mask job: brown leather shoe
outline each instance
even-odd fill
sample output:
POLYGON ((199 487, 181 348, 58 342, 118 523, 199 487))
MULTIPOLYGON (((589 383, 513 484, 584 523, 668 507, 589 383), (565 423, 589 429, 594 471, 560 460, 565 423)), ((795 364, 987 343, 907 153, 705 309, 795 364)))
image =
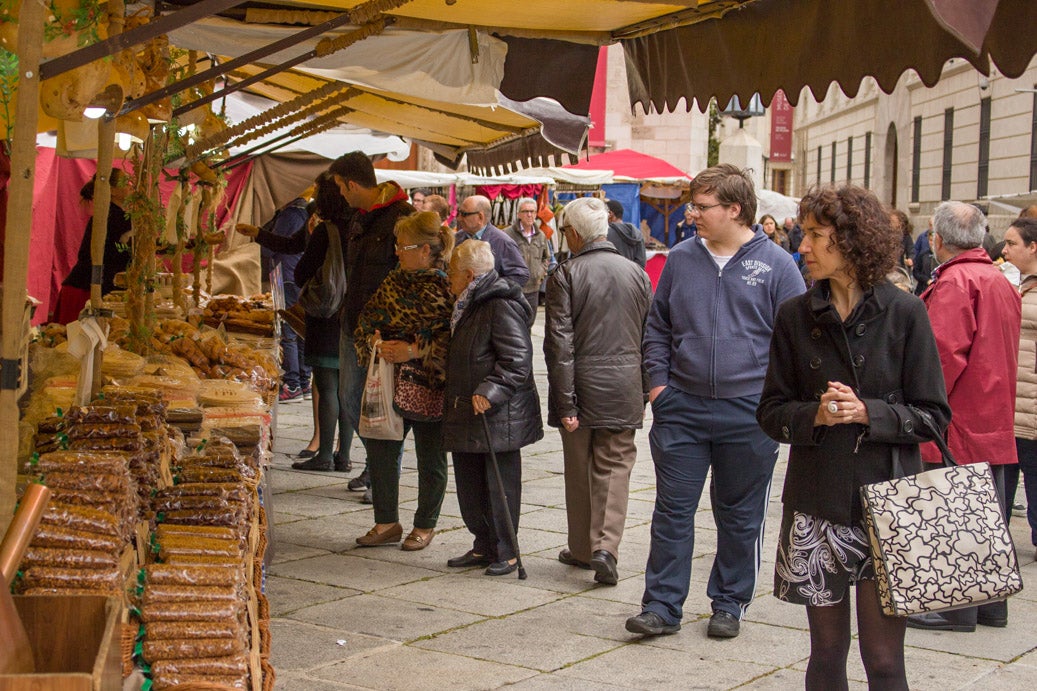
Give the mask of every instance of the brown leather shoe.
POLYGON ((402 533, 402 527, 400 523, 396 523, 379 533, 377 525, 370 530, 363 536, 356 538, 356 543, 361 546, 367 547, 378 546, 397 542, 401 539, 402 533))
POLYGON ((423 549, 431 543, 435 533, 435 529, 422 529, 414 528, 403 542, 401 549, 404 551, 418 551, 423 549))

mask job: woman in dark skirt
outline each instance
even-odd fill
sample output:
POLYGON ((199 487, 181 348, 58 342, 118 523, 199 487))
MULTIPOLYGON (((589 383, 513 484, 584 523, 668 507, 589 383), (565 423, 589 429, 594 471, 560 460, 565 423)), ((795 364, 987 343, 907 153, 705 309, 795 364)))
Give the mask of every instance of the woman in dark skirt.
POLYGON ((855 588, 860 651, 871 689, 907 689, 903 647, 906 619, 885 616, 880 605, 858 491, 862 485, 891 479, 896 456, 907 475, 921 471, 918 443, 928 440, 921 415, 929 414, 941 430, 950 418, 938 353, 924 305, 915 297, 896 288, 885 279, 901 252, 901 238, 875 195, 862 187, 850 186, 813 188, 801 201, 799 218, 805 234, 799 249, 815 285, 803 295, 780 305, 772 337, 769 367, 757 415, 760 426, 774 439, 792 445, 783 494, 784 511, 775 568, 775 595, 781 600, 806 605, 812 647, 806 674, 806 689, 847 689, 846 664, 851 639, 850 586, 855 588))

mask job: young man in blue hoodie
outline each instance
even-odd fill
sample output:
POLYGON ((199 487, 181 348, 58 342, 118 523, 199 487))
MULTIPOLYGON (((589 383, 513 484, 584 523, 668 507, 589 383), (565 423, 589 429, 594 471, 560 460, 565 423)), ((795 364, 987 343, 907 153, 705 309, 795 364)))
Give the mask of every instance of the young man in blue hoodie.
POLYGON ((690 207, 697 226, 697 236, 671 249, 648 316, 644 350, 653 416, 650 443, 656 476, 657 492, 641 614, 627 619, 626 630, 650 636, 678 632, 689 587, 694 543, 694 518, 709 469, 713 468, 710 495, 717 531, 717 550, 707 588, 713 611, 707 633, 713 638, 737 637, 741 618, 755 591, 769 490, 779 447, 758 426, 754 415, 762 391, 774 318, 780 303, 805 291, 803 280, 791 256, 760 231, 752 231, 757 205, 753 182, 746 172, 726 163, 703 171, 692 181, 690 207))

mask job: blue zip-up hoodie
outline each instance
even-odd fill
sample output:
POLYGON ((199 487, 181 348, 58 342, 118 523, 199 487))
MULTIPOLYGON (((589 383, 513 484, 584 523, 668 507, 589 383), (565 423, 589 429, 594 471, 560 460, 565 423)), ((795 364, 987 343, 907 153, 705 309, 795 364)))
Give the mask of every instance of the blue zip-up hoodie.
POLYGON ((693 395, 712 398, 760 397, 768 363, 769 345, 779 304, 806 291, 804 281, 791 256, 758 229, 720 271, 700 236, 672 247, 661 275, 649 314, 644 342, 644 359, 652 387, 668 385, 693 395))

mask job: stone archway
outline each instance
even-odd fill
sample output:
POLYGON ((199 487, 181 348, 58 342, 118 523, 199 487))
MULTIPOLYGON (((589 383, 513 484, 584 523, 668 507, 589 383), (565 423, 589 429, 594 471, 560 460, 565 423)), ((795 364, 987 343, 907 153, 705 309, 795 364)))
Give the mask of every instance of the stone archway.
POLYGON ((897 203, 899 148, 897 130, 895 123, 890 123, 886 135, 883 169, 884 188, 880 191, 891 207, 897 208, 897 203))

